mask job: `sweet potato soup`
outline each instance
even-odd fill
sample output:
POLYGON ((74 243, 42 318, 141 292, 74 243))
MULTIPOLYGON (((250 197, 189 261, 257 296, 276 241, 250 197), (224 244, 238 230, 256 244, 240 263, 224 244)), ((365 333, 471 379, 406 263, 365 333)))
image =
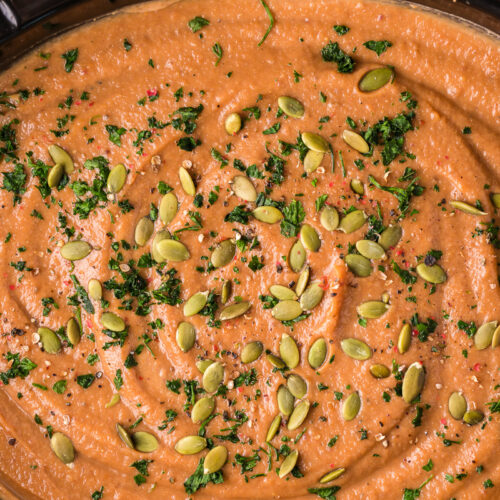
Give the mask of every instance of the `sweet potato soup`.
POLYGON ((497 42, 467 28, 413 9, 370 1, 330 0, 191 0, 156 2, 120 11, 46 42, 0 75, 0 499, 306 499, 492 499, 500 497, 500 303, 498 262, 500 190, 500 48, 497 42))

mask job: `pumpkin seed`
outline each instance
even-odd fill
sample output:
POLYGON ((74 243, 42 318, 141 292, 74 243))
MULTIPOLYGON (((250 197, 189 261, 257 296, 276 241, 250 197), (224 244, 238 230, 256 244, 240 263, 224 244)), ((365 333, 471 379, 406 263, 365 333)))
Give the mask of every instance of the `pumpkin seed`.
POLYGON ((423 388, 425 379, 425 373, 423 367, 419 362, 414 362, 408 369, 405 374, 403 379, 402 390, 402 394, 404 401, 410 404, 421 392, 423 388))
POLYGON ((280 414, 279 414, 275 416, 270 425, 266 435, 266 442, 270 442, 274 437, 278 431, 281 424, 282 418, 280 414))
POLYGON ((469 410, 464 414, 463 418, 464 422, 471 426, 480 423, 484 418, 484 414, 482 411, 478 410, 469 410))
POLYGON ((499 346, 500 344, 500 326, 496 328, 493 335, 491 344, 492 348, 495 348, 499 346))
POLYGON ((495 193, 491 194, 491 201, 495 208, 500 208, 500 193, 495 193))
POLYGON ((75 454, 73 445, 70 439, 65 435, 59 432, 55 432, 50 439, 50 446, 55 455, 65 464, 73 463, 75 454))
POLYGON ((308 414, 310 407, 310 403, 308 400, 304 400, 296 405, 288 421, 287 428, 290 430, 294 430, 298 428, 305 420, 308 414))
POLYGON ((288 262, 292 271, 296 272, 300 272, 304 265, 306 260, 306 252, 304 246, 300 240, 296 240, 292 246, 290 250, 288 258, 288 262))
POLYGON ((201 360, 196 362, 196 365, 198 369, 201 373, 204 373, 209 366, 215 362, 209 359, 205 359, 207 360, 201 360))
POLYGON ((398 337, 398 341, 397 346, 399 353, 403 354, 409 350, 411 343, 411 328, 410 324, 405 324, 401 329, 398 337))
POLYGON ((359 229, 364 225, 366 220, 366 216, 364 212, 360 210, 354 210, 343 217, 339 225, 339 229, 347 234, 349 234, 359 229))
POLYGON ((367 319, 376 319, 380 317, 387 312, 389 308, 388 304, 381 301, 368 301, 361 304, 357 307, 357 311, 360 316, 367 319))
POLYGON ((329 151, 329 144, 323 137, 318 134, 310 132, 304 132, 301 136, 302 140, 307 147, 311 150, 318 152, 325 153, 329 151))
POLYGON ((152 220, 147 216, 143 216, 138 222, 135 229, 135 243, 139 246, 144 246, 148 241, 152 235, 154 230, 154 224, 152 220))
POLYGON ((230 320, 238 317, 243 315, 249 310, 251 306, 250 302, 244 301, 239 302, 226 307, 221 311, 219 318, 222 321, 230 320))
POLYGON ((177 213, 178 209, 178 201, 176 196, 173 191, 171 191, 163 196, 160 203, 159 208, 159 216, 161 221, 167 226, 175 217, 177 213))
POLYGON ((322 163, 324 157, 324 153, 311 150, 309 150, 306 154, 303 161, 304 167, 305 172, 309 174, 314 172, 322 163))
POLYGON ((394 226, 388 226, 381 234, 379 238, 378 242, 386 251, 395 247, 398 243, 401 238, 402 234, 402 228, 398 224, 394 226))
POLYGON ((309 351, 308 356, 308 361, 310 365, 313 369, 318 369, 324 362, 326 358, 327 354, 327 342, 322 338, 318 338, 312 345, 309 351))
POLYGON ((175 450, 179 453, 183 455, 189 455, 196 454, 200 452, 205 449, 207 444, 206 439, 200 436, 192 435, 194 436, 186 436, 180 439, 175 445, 175 450))
POLYGON ((93 300, 100 300, 102 297, 102 286, 99 280, 95 279, 90 279, 88 283, 88 293, 89 297, 93 300))
POLYGON ((80 341, 81 335, 80 328, 79 324, 75 318, 70 318, 66 326, 66 334, 69 340, 73 346, 76 346, 80 341))
POLYGON ((203 292, 198 292, 192 295, 185 303, 183 307, 183 312, 185 316, 189 317, 198 314, 205 306, 207 302, 208 298, 208 290, 203 292))
POLYGON ((54 354, 58 353, 61 349, 61 342, 59 338, 54 331, 46 327, 40 327, 37 332, 40 337, 40 341, 45 352, 50 354, 54 354))
POLYGON ((290 369, 294 369, 299 363, 300 356, 298 348, 296 343, 294 339, 287 334, 283 334, 282 337, 279 348, 281 358, 290 369))
POLYGON ((369 240, 360 240, 356 242, 356 248, 362 256, 373 260, 384 259, 386 255, 383 247, 379 244, 373 241, 369 240))
POLYGON ((180 167, 178 173, 181 185, 185 193, 190 196, 195 196, 196 192, 196 188, 193 179, 189 173, 184 167, 180 167))
POLYGON ((455 200, 451 201, 450 200, 450 205, 459 210, 467 214, 472 215, 487 215, 487 213, 480 209, 467 203, 461 201, 455 200))
POLYGON ((161 230, 156 233, 153 239, 151 247, 153 260, 154 259, 157 263, 161 263, 167 261, 160 254, 157 247, 158 243, 166 239, 170 239, 171 237, 170 233, 165 230, 161 230))
POLYGON ((320 484, 324 484, 334 480, 338 478, 342 475, 343 475, 346 469, 342 467, 333 470, 323 475, 319 480, 320 484))
POLYGON ((448 409, 451 416, 456 420, 462 420, 467 410, 467 404, 466 400, 464 396, 458 392, 453 392, 450 396, 448 402, 448 409))
POLYGON ((360 360, 365 360, 370 359, 372 355, 372 351, 370 347, 364 342, 358 339, 352 338, 346 338, 341 341, 341 348, 345 354, 353 359, 360 360))
POLYGON ((231 280, 227 280, 223 283, 221 291, 221 303, 225 305, 228 301, 230 297, 232 288, 232 282, 231 280))
POLYGON ((215 400, 211 397, 203 397, 196 402, 193 407, 191 413, 191 418, 194 424, 200 423, 204 421, 211 415, 213 411, 215 406, 215 400))
POLYGON ((80 260, 88 256, 92 249, 91 245, 85 241, 81 240, 75 240, 67 243, 61 247, 60 253, 63 258, 67 260, 73 261, 80 260))
POLYGON ((361 406, 361 400, 358 392, 352 392, 346 399, 343 404, 342 409, 342 415, 345 421, 349 421, 353 420, 358 414, 361 406))
POLYGON ((64 172, 64 168, 62 164, 58 163, 56 163, 50 170, 47 177, 47 183, 50 188, 54 188, 58 186, 63 176, 64 172))
POLYGON ((339 224, 339 215, 337 211, 334 207, 327 205, 322 209, 320 217, 320 221, 323 227, 328 231, 332 231, 338 228, 339 224))
POLYGON ((183 352, 187 352, 193 347, 196 340, 196 331, 194 327, 191 323, 186 322, 182 322, 177 326, 176 337, 176 341, 179 347, 183 352))
POLYGON ((109 402, 105 404, 105 408, 110 408, 114 406, 120 402, 120 396, 118 393, 114 393, 111 398, 109 402))
POLYGON ((372 266, 369 259, 361 255, 355 254, 349 254, 345 256, 345 260, 346 264, 353 274, 359 277, 366 277, 372 274, 372 266))
POLYGON ((363 137, 357 133, 351 130, 345 129, 342 135, 343 140, 350 146, 357 151, 363 154, 368 153, 370 149, 369 145, 363 137))
POLYGON ((280 385, 277 392, 277 399, 278 407, 280 411, 283 415, 288 416, 293 412, 294 406, 294 396, 290 392, 284 385, 280 385))
POLYGON ((370 367, 370 373, 376 378, 385 378, 389 377, 391 373, 390 369, 386 366, 382 364, 375 364, 370 367))
POLYGON ((279 471, 279 477, 280 479, 284 477, 292 471, 296 464, 298 459, 299 454, 297 450, 293 450, 285 457, 280 466, 279 471))
POLYGON ((288 96, 282 96, 278 98, 278 105, 281 110, 287 115, 294 118, 302 118, 304 114, 304 107, 302 103, 296 99, 288 96))
POLYGON ((307 391, 307 384, 303 378, 296 374, 290 374, 287 379, 287 387, 289 391, 294 397, 298 399, 302 399, 306 395, 307 391))
POLYGON ((309 311, 313 309, 320 303, 322 299, 324 294, 324 290, 320 287, 319 282, 313 282, 304 292, 301 296, 299 302, 301 307, 303 311, 309 311))
POLYGON ((493 335, 498 325, 498 321, 492 321, 481 325, 477 331, 474 337, 474 341, 475 347, 479 350, 485 349, 489 347, 492 343, 493 335))
POLYGON ((350 183, 350 188, 351 186, 352 191, 361 196, 364 195, 364 186, 362 182, 358 179, 352 179, 350 183))
POLYGON ((117 164, 110 172, 107 179, 107 188, 108 192, 115 194, 119 192, 124 186, 126 181, 127 174, 127 170, 123 164, 117 164))
POLYGON ((308 283, 310 273, 310 269, 307 265, 301 272, 298 279, 297 278, 297 283, 295 288, 295 292, 298 297, 300 297, 305 290, 306 287, 308 283))
POLYGON ((317 232, 313 227, 308 224, 303 224, 300 230, 300 238, 303 245, 306 249, 313 252, 317 252, 321 245, 321 241, 317 232))
POLYGON ((266 358, 270 364, 274 367, 278 369, 284 369, 286 366, 284 362, 278 357, 271 353, 266 353, 266 358))
POLYGON ((134 444, 134 450, 144 453, 150 453, 158 449, 159 444, 155 436, 147 432, 139 431, 132 434, 132 440, 134 444))
POLYGON ((133 449, 134 449, 134 444, 130 436, 124 427, 122 426, 118 423, 116 423, 116 430, 119 437, 125 444, 128 448, 133 449))
POLYGON ((270 293, 276 298, 280 300, 297 300, 298 298, 295 292, 289 288, 285 286, 281 285, 271 285, 269 289, 270 293))
POLYGON ((185 245, 179 241, 170 239, 164 239, 157 242, 156 247, 160 256, 169 261, 178 262, 185 261, 189 259, 190 255, 189 251, 185 245))
POLYGON ((64 149, 59 146, 55 145, 48 146, 48 151, 51 157, 55 164, 62 164, 64 168, 65 174, 70 175, 74 170, 74 165, 73 161, 71 157, 64 149))
POLYGON ((210 474, 214 473, 218 471, 223 467, 227 460, 228 454, 227 450, 223 445, 218 445, 211 449, 207 454, 204 461, 204 474, 210 474))
POLYGON ((371 70, 364 74, 360 80, 358 86, 361 92, 370 92, 375 91, 381 88, 393 80, 394 76, 394 72, 392 68, 388 67, 384 67, 371 70))
POLYGON ((260 221, 265 223, 272 224, 279 222, 283 217, 282 212, 278 209, 272 206, 260 206, 254 209, 252 213, 255 218, 260 221))
POLYGON ((257 198, 257 192, 251 180, 246 176, 240 175, 236 175, 232 180, 232 189, 236 196, 241 199, 248 202, 255 202, 257 198))
POLYGON ((216 391, 224 380, 224 367, 218 362, 214 362, 208 366, 203 374, 202 383, 203 387, 207 392, 212 393, 216 391))
POLYGON ((116 332, 120 332, 125 330, 125 323, 123 319, 114 313, 110 312, 104 312, 101 317, 101 323, 104 328, 111 331, 116 332))
POLYGON ((217 245, 212 252, 211 257, 211 261, 212 265, 216 268, 224 267, 231 262, 235 254, 236 250, 236 246, 232 240, 226 239, 217 245))
POLYGON ((447 278, 446 274, 440 266, 436 264, 429 266, 424 263, 419 263, 416 268, 418 275, 426 281, 435 284, 439 284, 445 282, 447 278))
POLYGON ((301 306, 299 302, 295 300, 285 300, 280 302, 274 306, 271 312, 274 318, 280 321, 290 321, 298 317, 303 311, 301 306))
POLYGON ((263 344, 258 341, 248 342, 241 352, 241 359, 242 363, 247 364, 257 360, 260 356, 263 350, 263 344))
POLYGON ((234 135, 239 132, 242 126, 242 121, 240 116, 238 113, 234 112, 227 116, 225 120, 225 128, 226 132, 230 135, 234 135))

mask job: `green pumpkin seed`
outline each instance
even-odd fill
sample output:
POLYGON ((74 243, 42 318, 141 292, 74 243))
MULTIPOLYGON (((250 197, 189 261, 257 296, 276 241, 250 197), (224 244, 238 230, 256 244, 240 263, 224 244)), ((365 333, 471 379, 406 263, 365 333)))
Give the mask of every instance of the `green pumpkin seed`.
POLYGON ((147 432, 142 431, 138 431, 131 435, 135 450, 144 453, 149 453, 153 452, 159 448, 159 444, 155 436, 147 432))
POLYGON ((77 346, 80 341, 81 335, 80 328, 79 324, 75 318, 70 318, 66 326, 66 334, 69 340, 73 346, 77 346))
POLYGON ((304 167, 305 172, 309 174, 314 172, 321 164, 324 158, 324 153, 311 150, 309 150, 306 154, 303 161, 304 167))
POLYGON ((178 173, 181 185, 182 188, 187 195, 191 196, 195 196, 196 192, 196 188, 193 179, 189 173, 184 167, 180 167, 178 173))
POLYGON ((171 191, 163 196, 160 203, 159 208, 159 216, 161 221, 167 226, 175 217, 178 211, 178 201, 176 195, 171 191))
POLYGON ((280 300, 296 300, 298 299, 297 295, 294 291, 287 287, 282 285, 271 285, 269 289, 270 293, 276 298, 280 300))
POLYGON ((339 215, 337 211, 334 207, 327 205, 322 209, 320 217, 320 221, 323 227, 328 231, 332 231, 338 228, 339 224, 339 215))
POLYGON ((143 216, 138 222, 135 229, 135 233, 134 237, 135 239, 135 243, 139 246, 144 246, 148 241, 152 235, 154 230, 154 224, 152 220, 147 216, 143 216))
POLYGON ((81 240, 75 240, 67 243, 61 247, 60 253, 63 258, 67 260, 73 261, 80 260, 88 256, 92 249, 91 245, 85 241, 81 240))
POLYGON ((110 312, 104 312, 101 317, 101 323, 104 328, 111 331, 116 332, 120 332, 125 330, 125 323, 123 319, 114 313, 110 312))
POLYGON ((196 454, 200 452, 206 448, 207 443, 205 438, 198 436, 195 435, 191 436, 186 436, 180 439, 175 445, 175 450, 180 454, 185 455, 189 455, 196 454))
POLYGON ((304 114, 304 107, 302 103, 296 99, 288 96, 282 96, 278 98, 278 105, 281 110, 287 115, 294 118, 302 118, 304 114))
POLYGON ((373 260, 384 259, 386 255, 383 247, 379 244, 373 241, 369 240, 360 240, 356 242, 356 248, 362 256, 373 260))
POLYGON ((299 454, 297 450, 293 450, 285 457, 280 466, 279 471, 279 478, 281 479, 287 475, 292 471, 296 464, 298 459, 299 454))
POLYGON ((54 331, 48 328, 44 327, 40 327, 37 332, 40 337, 40 341, 45 352, 50 354, 54 354, 58 353, 61 349, 61 342, 59 338, 54 331))
POLYGON ((183 314, 188 317, 198 314, 205 306, 207 302, 208 298, 208 291, 203 292, 198 292, 192 295, 185 303, 183 307, 183 314))
POLYGON ((318 369, 324 362, 326 358, 327 354, 327 342, 322 338, 318 338, 312 345, 309 351, 308 356, 308 361, 310 365, 313 369, 318 369))
POLYGON ((311 150, 322 153, 325 153, 329 151, 329 144, 323 137, 318 134, 310 132, 304 132, 301 136, 302 140, 307 147, 311 150))
POLYGON ((424 385, 425 377, 425 373, 423 367, 419 362, 414 362, 408 369, 405 374, 403 379, 402 390, 402 395, 405 402, 409 404, 418 397, 422 390, 424 385))
POLYGON ((296 374, 290 374, 287 379, 287 387, 289 391, 294 397, 298 399, 302 399, 306 395, 307 391, 307 384, 303 378, 296 374))
POLYGON ((481 210, 476 207, 464 202, 456 200, 452 200, 454 201, 450 201, 450 205, 454 208, 459 210, 467 214, 472 215, 487 215, 487 213, 481 210))
POLYGON ((232 282, 231 280, 227 280, 223 283, 221 291, 221 303, 225 305, 228 301, 230 297, 232 288, 232 282))
POLYGON ((295 289, 296 296, 300 297, 305 290, 306 286, 307 286, 310 274, 310 270, 309 266, 306 266, 301 272, 297 281, 297 283, 295 289))
POLYGON ((351 130, 345 129, 342 135, 343 140, 350 146, 357 151, 363 154, 368 153, 370 149, 369 145, 363 137, 357 133, 351 130))
POLYGON ((242 126, 242 121, 240 116, 238 113, 234 112, 227 116, 225 120, 225 129, 228 135, 233 135, 237 134, 240 130, 242 126))
POLYGON ((398 341, 397 346, 399 353, 403 354, 409 350, 411 343, 411 327, 409 324, 405 324, 401 329, 398 337, 398 341))
POLYGON ((218 471, 223 467, 227 460, 228 454, 227 450, 223 445, 218 445, 211 449, 207 454, 204 461, 204 474, 210 474, 214 473, 218 471))
POLYGON ((286 387, 282 385, 280 385, 277 392, 277 399, 278 407, 280 411, 283 415, 288 416, 293 412, 294 404, 294 397, 286 387))
POLYGON ((151 247, 153 260, 154 259, 157 263, 161 263, 167 261, 160 254, 157 247, 158 243, 166 239, 170 239, 172 237, 171 236, 168 231, 164 230, 159 230, 156 234, 153 239, 151 247))
POLYGON ((360 316, 367 319, 376 319, 380 317, 387 312, 389 308, 388 304, 381 301, 368 301, 361 304, 357 307, 357 311, 360 316))
POLYGON ((301 315, 303 311, 301 306, 299 302, 295 300, 284 300, 275 305, 272 310, 271 313, 274 318, 280 321, 290 321, 296 318, 301 315))
POLYGON ((289 265, 293 272, 300 272, 304 265, 306 260, 306 252, 304 247, 301 241, 297 240, 292 246, 289 253, 288 260, 289 265))
POLYGON ((256 201, 257 197, 257 192, 251 180, 247 176, 239 175, 232 178, 232 189, 236 196, 241 199, 248 202, 252 203, 256 201))
POLYGON ((358 179, 352 179, 350 183, 350 188, 351 186, 352 191, 361 196, 364 195, 364 186, 362 182, 358 179))
POLYGON ((200 423, 206 420, 212 413, 215 407, 215 400, 211 397, 203 397, 196 402, 193 407, 191 413, 191 418, 194 424, 200 423))
POLYGON ((88 283, 88 293, 89 297, 93 300, 101 300, 102 296, 102 286, 99 280, 95 279, 90 279, 88 283))
POLYGON ((279 348, 281 358, 290 369, 294 369, 299 363, 300 356, 299 352, 298 347, 294 339, 287 334, 283 334, 282 337, 279 348))
POLYGON ((185 245, 179 241, 170 239, 164 239, 156 243, 156 247, 160 256, 169 261, 176 262, 187 261, 190 257, 189 251, 185 245))
POLYGON ((453 392, 450 396, 448 402, 448 409, 451 416, 456 420, 462 420, 467 410, 467 404, 466 400, 464 396, 458 392, 453 392))
POLYGON ((215 362, 209 359, 205 359, 207 360, 201 360, 196 362, 196 365, 198 369, 201 373, 204 373, 209 366, 215 362))
POLYGON ((301 426, 305 420, 308 414, 310 407, 310 403, 308 400, 304 400, 299 403, 295 407, 292 413, 289 418, 287 426, 288 430, 294 430, 301 426))
POLYGON ((117 164, 110 172, 107 179, 107 188, 108 192, 115 194, 119 192, 124 186, 126 181, 127 174, 127 170, 123 164, 117 164))
POLYGON ((364 342, 360 340, 353 338, 346 338, 341 341, 341 348, 345 354, 353 359, 360 360, 365 360, 370 359, 372 355, 372 351, 370 347, 364 342))
POLYGON ((111 398, 109 402, 105 404, 105 408, 110 408, 114 406, 119 403, 121 399, 119 394, 118 393, 114 393, 111 398))
POLYGON ((388 226, 381 234, 379 238, 378 242, 386 251, 392 248, 396 247, 402 236, 402 228, 398 224, 394 226, 388 226))
POLYGON ((224 380, 224 367, 218 362, 214 362, 208 366, 203 374, 202 383, 203 387, 207 392, 212 393, 216 391, 224 380))
POLYGON ((371 70, 364 74, 358 84, 360 91, 365 92, 372 92, 377 90, 381 88, 393 80, 394 76, 394 72, 392 68, 388 67, 383 67, 371 70))
POLYGON ((493 335, 491 344, 492 348, 495 348, 499 346, 500 344, 500 326, 498 327, 497 327, 493 335))
POLYGON ((217 245, 212 252, 211 257, 211 261, 212 265, 216 268, 224 267, 232 261, 236 251, 236 246, 232 240, 226 239, 217 245))
POLYGON ((339 225, 339 229, 347 234, 354 232, 359 229, 364 225, 366 220, 366 216, 364 212, 360 210, 354 210, 342 218, 339 225))
POLYGON ((424 263, 419 263, 416 268, 417 274, 426 281, 435 284, 440 284, 446 281, 447 277, 445 272, 440 266, 436 264, 429 266, 424 263))
POLYGON ((361 400, 358 392, 353 392, 347 397, 342 406, 342 415, 345 421, 349 421, 353 420, 358 414, 361 406, 361 400))
POLYGON ((193 347, 196 340, 196 331, 194 327, 191 323, 186 322, 182 322, 177 326, 176 337, 176 341, 179 347, 183 352, 187 352, 193 347))
POLYGON ((495 208, 500 208, 500 193, 495 193, 491 194, 491 201, 495 208))
POLYGON ((272 206, 261 206, 254 209, 252 213, 255 218, 260 221, 265 223, 272 224, 276 223, 283 219, 283 215, 280 210, 272 206))
POLYGON ((469 410, 464 414, 463 418, 464 422, 471 426, 480 423, 484 418, 484 414, 482 411, 478 410, 469 410))
POLYGON ((474 337, 474 341, 475 347, 479 350, 485 349, 489 347, 492 343, 493 336, 498 324, 498 321, 492 321, 481 325, 477 331, 474 337))
POLYGON ((284 362, 278 357, 271 353, 266 353, 266 358, 271 365, 276 368, 281 370, 285 368, 286 366, 284 362))
POLYGON ((239 317, 246 313, 251 307, 251 303, 246 301, 242 301, 231 305, 224 308, 221 312, 219 318, 222 321, 230 320, 239 317))
POLYGON ((320 484, 324 484, 332 481, 338 478, 342 475, 343 475, 346 469, 342 467, 333 470, 323 475, 319 480, 320 484))
POLYGON ((274 437, 278 431, 281 424, 282 418, 280 414, 279 414, 275 416, 270 425, 266 435, 266 442, 271 442, 274 437))
POLYGON ((247 364, 253 362, 259 358, 262 353, 263 349, 263 344, 258 341, 248 342, 241 352, 241 359, 242 363, 247 364))
POLYGON ((313 282, 304 292, 301 296, 299 302, 301 307, 303 311, 309 311, 315 308, 321 301, 324 295, 324 291, 319 284, 321 282, 313 282))
POLYGON ((116 423, 116 430, 119 437, 126 446, 131 449, 134 449, 134 444, 130 436, 123 426, 122 426, 118 423, 116 423))
POLYGON ((386 366, 382 364, 375 364, 370 367, 370 372, 372 376, 379 379, 380 378, 385 378, 389 377, 391 373, 390 369, 386 366))
POLYGON ((74 170, 74 164, 72 159, 70 155, 62 148, 56 145, 52 145, 48 147, 48 151, 51 157, 55 164, 62 164, 64 168, 65 174, 70 175, 74 170))
POLYGON ((68 464, 74 461, 75 454, 73 445, 70 439, 65 435, 59 432, 55 432, 50 439, 50 446, 52 450, 55 454, 64 464, 68 464))
POLYGON ((345 260, 346 264, 351 272, 358 277, 366 277, 372 274, 372 266, 369 259, 361 255, 355 254, 349 254, 345 256, 345 260))
POLYGON ((64 172, 64 168, 62 164, 58 163, 57 162, 50 170, 47 177, 47 183, 50 188, 56 188, 59 184, 63 176, 64 172))
POLYGON ((300 230, 300 238, 303 245, 306 249, 313 252, 317 252, 321 245, 321 241, 317 232, 313 227, 308 224, 303 224, 300 230))

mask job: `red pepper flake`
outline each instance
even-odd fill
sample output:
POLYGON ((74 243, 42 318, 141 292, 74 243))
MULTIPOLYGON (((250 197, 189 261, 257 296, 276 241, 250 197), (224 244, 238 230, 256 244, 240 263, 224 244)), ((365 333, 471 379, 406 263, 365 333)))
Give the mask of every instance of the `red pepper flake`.
POLYGON ((447 424, 447 419, 445 418, 441 418, 440 421, 441 425, 446 426, 447 424))
POLYGON ((10 286, 9 284, 9 289, 12 290, 14 290, 16 288, 15 285, 11 284, 10 286))
POLYGON ((157 95, 158 94, 158 90, 156 89, 149 89, 151 90, 147 90, 147 93, 148 97, 152 97, 157 95))
POLYGON ((329 187, 333 187, 334 184, 333 181, 331 182, 329 182, 329 187))
POLYGON ((94 104, 94 102, 89 102, 89 107, 92 107, 94 104))
POLYGON ((481 369, 481 365, 480 363, 476 363, 475 365, 474 363, 473 370, 479 372, 481 369))
POLYGON ((393 350, 396 354, 398 351, 398 349, 396 345, 393 347, 393 350))
POLYGON ((239 393, 242 393, 243 391, 243 387, 238 387, 237 389, 239 393))
POLYGON ((75 101, 75 105, 79 105, 77 106, 81 105, 81 101, 77 100, 79 101, 75 101))
POLYGON ((330 468, 334 468, 335 466, 334 462, 333 464, 332 462, 330 465, 330 468))
POLYGON ((404 255, 404 251, 403 250, 399 250, 395 253, 399 256, 400 256, 404 255))
POLYGON ((412 335, 415 336, 419 335, 417 334, 419 333, 417 329, 413 329, 412 331, 412 335))
POLYGON ((320 285, 319 283, 320 288, 321 288, 326 291, 328 288, 328 277, 326 276, 322 276, 320 279, 320 285))
POLYGON ((219 347, 216 345, 214 345, 214 351, 217 352, 219 351, 219 347))

